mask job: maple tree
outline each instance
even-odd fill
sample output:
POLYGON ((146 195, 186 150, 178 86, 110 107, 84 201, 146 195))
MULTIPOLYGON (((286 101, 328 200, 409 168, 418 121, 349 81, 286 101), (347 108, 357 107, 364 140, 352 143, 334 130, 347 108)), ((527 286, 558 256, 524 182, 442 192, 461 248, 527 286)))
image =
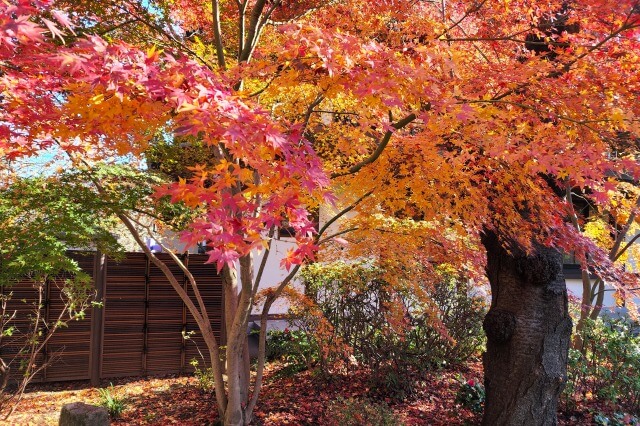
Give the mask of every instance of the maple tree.
MULTIPOLYGON (((277 288, 265 295, 264 314, 294 276, 300 264, 313 259, 319 246, 330 245, 327 255, 369 257, 385 265, 393 284, 393 272, 433 274, 433 264, 451 263, 474 279, 487 275, 492 287, 492 306, 484 325, 490 340, 484 366, 487 389, 486 424, 553 423, 571 329, 558 249, 575 253, 582 263, 628 296, 637 277, 623 271, 569 219, 575 214, 567 195, 576 190, 606 211, 623 175, 637 179, 638 96, 638 31, 640 17, 638 1, 549 2, 543 6, 521 1, 494 0, 446 2, 384 1, 380 2, 216 1, 202 3, 185 0, 173 2, 88 2, 84 4, 16 1, 3 5, 0 24, 3 98, 0 149, 9 159, 32 155, 54 145, 68 153, 75 167, 84 168, 111 155, 143 156, 153 136, 173 132, 213 147, 214 162, 194 166, 189 175, 157 191, 201 213, 184 235, 190 243, 207 240, 211 261, 217 262, 224 278, 227 325, 227 387, 224 383, 216 338, 207 341, 215 375, 217 403, 227 425, 250 422, 260 388, 265 360, 260 360, 253 394, 249 396, 245 330, 265 263, 254 276, 253 249, 268 251, 276 227, 293 226, 297 245, 282 262, 291 272, 277 288), (308 211, 331 199, 330 186, 340 195, 334 217, 316 233, 308 211), (355 212, 333 235, 323 236, 339 218, 355 212)), ((205 313, 185 300, 204 334, 213 335, 205 313)), ((152 258, 126 211, 116 213, 152 258)), ((264 332, 259 345, 264 355, 264 332)))
MULTIPOLYGON (((222 356, 196 284, 188 272, 196 300, 195 304, 169 270, 146 246, 128 209, 110 206, 110 211, 120 219, 150 258, 165 274, 193 315, 205 339, 214 373, 218 406, 226 424, 242 424, 249 421, 260 387, 259 382, 250 403, 248 399, 248 357, 246 353, 246 325, 261 273, 253 280, 253 249, 269 247, 267 235, 284 220, 296 231, 298 245, 286 261, 299 263, 306 257, 312 257, 314 244, 313 227, 304 207, 312 198, 325 199, 327 180, 309 144, 295 127, 287 128, 269 118, 265 111, 242 101, 228 89, 228 80, 184 57, 162 54, 153 48, 142 51, 124 43, 109 43, 96 36, 80 39, 69 49, 44 39, 42 29, 28 19, 41 11, 27 1, 3 6, 4 53, 9 72, 3 75, 4 118, 2 151, 6 158, 12 159, 30 155, 54 146, 66 154, 73 167, 83 170, 99 196, 110 198, 109 186, 95 172, 94 162, 116 156, 142 154, 152 136, 169 128, 182 135, 206 136, 203 142, 217 147, 215 167, 197 169, 190 181, 181 180, 174 185, 158 189, 158 196, 166 195, 194 209, 205 203, 204 215, 192 224, 191 240, 209 240, 211 261, 217 261, 225 279, 227 356, 222 356), (234 265, 237 259, 242 272, 240 293, 234 265), (226 359, 227 389, 222 374, 224 364, 220 359, 226 359)), ((61 33, 49 18, 39 17, 48 29, 58 37, 61 33)), ((72 31, 65 14, 54 10, 50 14, 72 31)), ((185 266, 173 255, 180 267, 185 266)), ((44 2, 35 6, 49 6, 44 2)))

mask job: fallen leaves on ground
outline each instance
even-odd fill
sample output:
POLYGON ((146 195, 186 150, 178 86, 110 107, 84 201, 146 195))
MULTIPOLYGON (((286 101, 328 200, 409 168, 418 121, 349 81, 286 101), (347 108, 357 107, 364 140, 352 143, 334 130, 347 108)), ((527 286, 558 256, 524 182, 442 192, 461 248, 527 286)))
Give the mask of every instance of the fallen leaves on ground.
MULTIPOLYGON (((311 370, 283 377, 281 363, 272 363, 267 365, 264 384, 256 411, 254 425, 261 426, 298 425, 303 426, 322 425, 327 423, 327 408, 339 398, 368 399, 372 401, 384 401, 407 426, 428 425, 478 425, 482 417, 455 403, 455 396, 460 384, 457 378, 459 374, 468 377, 482 377, 482 366, 478 361, 458 370, 431 371, 418 378, 419 383, 413 396, 401 403, 380 395, 376 388, 371 386, 368 373, 363 370, 353 371, 346 375, 337 375, 329 382, 316 377, 311 370)), ((103 382, 103 388, 113 384, 112 394, 127 399, 127 408, 119 419, 113 421, 112 425, 172 425, 191 426, 212 425, 217 416, 214 395, 201 391, 196 378, 171 376, 162 378, 126 378, 103 382)), ((89 387, 88 382, 69 382, 53 384, 41 384, 32 386, 9 421, 0 421, 0 425, 32 426, 57 425, 61 407, 67 403, 79 401, 97 405, 101 401, 97 389, 89 387)), ((583 425, 592 423, 589 407, 581 406, 572 412, 559 414, 559 425, 583 425)))
MULTIPOLYGON (((330 404, 339 398, 362 398, 385 401, 407 425, 440 425, 451 424, 452 419, 475 425, 480 418, 469 411, 455 405, 455 394, 459 385, 454 371, 434 372, 424 375, 413 398, 401 403, 375 395, 365 371, 353 371, 348 375, 336 376, 329 382, 322 380, 309 371, 282 377, 281 364, 276 363, 267 365, 264 385, 255 418, 255 425, 316 425, 326 423, 325 411, 330 404)), ((194 377, 145 378, 119 379, 103 383, 103 388, 113 383, 112 395, 127 398, 127 408, 120 418, 114 421, 113 425, 203 425, 212 424, 217 415, 214 396, 200 390, 194 377)), ((97 389, 89 388, 87 382, 69 382, 67 383, 34 385, 24 398, 9 422, 0 424, 23 425, 57 425, 61 407, 67 403, 78 401, 97 405, 101 401, 97 389)), ((479 376, 479 364, 473 364, 471 369, 465 369, 470 375, 479 376)))
MULTIPOLYGON (((456 378, 460 371, 435 371, 418 378, 419 382, 415 394, 404 402, 397 402, 389 398, 382 398, 371 385, 366 370, 352 371, 349 375, 335 377, 329 382, 318 379, 309 370, 293 376, 270 380, 264 385, 261 403, 257 409, 256 416, 261 425, 320 425, 327 424, 326 409, 331 403, 339 398, 369 399, 373 401, 385 401, 406 426, 423 425, 479 424, 480 417, 468 410, 456 405, 454 401, 460 383, 456 378)), ((476 362, 463 370, 462 374, 481 377, 480 364, 476 362)))

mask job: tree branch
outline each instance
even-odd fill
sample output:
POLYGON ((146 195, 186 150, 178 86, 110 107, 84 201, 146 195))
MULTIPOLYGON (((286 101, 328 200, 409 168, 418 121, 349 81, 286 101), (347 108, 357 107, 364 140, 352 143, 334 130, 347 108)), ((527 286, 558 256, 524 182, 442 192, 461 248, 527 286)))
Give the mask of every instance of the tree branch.
POLYGON ((637 233, 632 239, 627 242, 623 248, 619 251, 614 260, 614 261, 619 259, 627 250, 632 244, 640 238, 640 233, 637 233))
MULTIPOLYGON (((483 6, 487 0, 483 0, 479 3, 475 4, 467 10, 463 16, 458 20, 454 22, 451 26, 446 29, 440 34, 435 37, 435 41, 446 35, 450 31, 458 26, 468 17, 473 13, 478 12, 483 6)), ((449 39, 446 40, 449 41, 449 39)), ((443 12, 444 14, 444 9, 443 12)))
POLYGON ((222 40, 222 36, 220 16, 220 6, 218 0, 212 0, 212 8, 213 26, 215 41, 216 52, 217 56, 218 65, 222 70, 226 69, 226 62, 224 54, 224 49, 222 40))
POLYGON ((252 291, 252 296, 255 297, 261 281, 266 265, 270 252, 273 239, 273 236, 275 232, 275 227, 272 226, 268 233, 269 241, 262 258, 255 280, 252 291))
MULTIPOLYGON (((331 175, 331 178, 335 178, 357 173, 364 167, 376 161, 380 156, 388 144, 394 133, 392 130, 387 130, 377 146, 376 150, 366 159, 352 166, 345 172, 336 172, 331 175)), ((399 130, 403 128, 418 118, 416 114, 412 113, 403 119, 391 124, 394 129, 399 130)))
POLYGON ((314 101, 308 107, 304 117, 303 124, 303 131, 306 131, 307 126, 314 111, 314 108, 320 104, 324 99, 324 95, 322 93, 317 95, 314 101))
POLYGON ((325 224, 319 231, 316 237, 316 244, 322 235, 327 231, 330 226, 334 223, 341 217, 352 210, 361 202, 366 198, 373 194, 374 190, 370 190, 363 195, 359 198, 353 203, 335 215, 328 221, 325 224))
POLYGON ((255 42, 257 38, 259 29, 258 27, 263 10, 266 4, 266 0, 257 0, 254 5, 250 13, 249 24, 246 38, 243 43, 244 44, 243 48, 238 57, 238 62, 244 62, 248 61, 255 47, 255 42))
POLYGON ((327 242, 334 238, 347 233, 355 231, 359 229, 358 227, 354 227, 352 228, 346 229, 335 233, 328 236, 320 240, 315 244, 318 245, 318 246, 327 242))

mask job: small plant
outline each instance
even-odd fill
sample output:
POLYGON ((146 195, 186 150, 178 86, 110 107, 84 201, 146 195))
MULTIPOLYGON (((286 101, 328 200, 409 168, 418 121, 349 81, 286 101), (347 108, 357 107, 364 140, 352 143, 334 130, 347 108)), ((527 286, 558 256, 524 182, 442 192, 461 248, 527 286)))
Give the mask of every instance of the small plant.
POLYGON ((485 398, 485 388, 479 380, 473 379, 465 380, 461 375, 459 378, 461 384, 456 396, 456 402, 469 409, 475 413, 479 413, 483 411, 483 409, 485 398))
POLYGON ((212 392, 214 389, 214 377, 212 368, 206 368, 200 369, 198 360, 193 358, 190 363, 194 368, 194 375, 198 382, 197 387, 205 392, 212 392))
POLYGON ((99 394, 101 399, 100 405, 106 408, 111 418, 114 419, 118 418, 126 408, 127 406, 126 398, 117 396, 113 394, 114 388, 112 382, 109 388, 104 388, 98 389, 99 394))
POLYGON ((351 399, 346 399, 339 398, 330 405, 327 412, 327 420, 326 424, 329 426, 359 426, 363 425, 372 426, 395 426, 402 425, 402 423, 388 406, 383 403, 376 403, 366 400, 351 399))
POLYGON ((398 401, 402 401, 414 395, 416 382, 410 371, 405 368, 406 364, 402 362, 396 363, 390 363, 381 367, 373 372, 369 380, 370 386, 377 391, 373 393, 398 401))
MULTIPOLYGON (((198 382, 197 387, 204 392, 213 392, 215 388, 215 383, 213 369, 206 366, 205 359, 196 342, 192 340, 204 365, 203 369, 199 369, 199 362, 195 357, 190 361, 190 365, 194 367, 194 375, 198 382)), ((182 331, 182 336, 184 340, 191 340, 191 338, 195 333, 194 331, 186 332, 182 331)), ((220 346, 221 358, 226 351, 226 346, 220 346)), ((220 361, 223 361, 222 357, 220 361)))
POLYGON ((279 330, 271 330, 267 332, 266 357, 270 361, 283 359, 290 349, 291 336, 288 328, 283 331, 279 330))

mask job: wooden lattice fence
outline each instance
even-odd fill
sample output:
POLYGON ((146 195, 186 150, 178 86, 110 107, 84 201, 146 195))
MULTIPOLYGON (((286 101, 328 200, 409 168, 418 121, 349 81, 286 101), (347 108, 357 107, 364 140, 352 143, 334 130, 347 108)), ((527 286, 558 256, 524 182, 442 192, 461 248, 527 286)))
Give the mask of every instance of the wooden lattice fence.
MULTIPOLYGON (((34 378, 34 382, 45 382, 90 379, 95 385, 103 378, 192 372, 191 359, 200 357, 198 348, 206 354, 206 348, 194 320, 162 272, 152 264, 144 253, 127 253, 123 260, 116 261, 98 253, 71 252, 70 254, 85 272, 91 276, 98 300, 103 302, 103 306, 88 309, 85 319, 71 322, 68 327, 58 329, 36 361, 47 364, 46 368, 34 378), (183 333, 193 332, 188 340, 183 339, 183 333)), ((221 279, 213 265, 205 263, 209 256, 189 254, 181 258, 195 279, 208 311, 217 340, 223 345, 223 295, 221 279)), ((11 289, 13 294, 7 311, 17 311, 15 326, 27 327, 31 304, 37 296, 32 283, 26 280, 15 283, 11 289)), ((64 305, 60 294, 65 277, 61 276, 46 282, 43 314, 47 320, 57 318, 64 305)), ((192 289, 180 268, 171 259, 169 255, 159 253, 158 257, 166 263, 192 297, 192 289)), ((3 340, 0 357, 6 360, 13 358, 23 343, 17 338, 3 340)))

